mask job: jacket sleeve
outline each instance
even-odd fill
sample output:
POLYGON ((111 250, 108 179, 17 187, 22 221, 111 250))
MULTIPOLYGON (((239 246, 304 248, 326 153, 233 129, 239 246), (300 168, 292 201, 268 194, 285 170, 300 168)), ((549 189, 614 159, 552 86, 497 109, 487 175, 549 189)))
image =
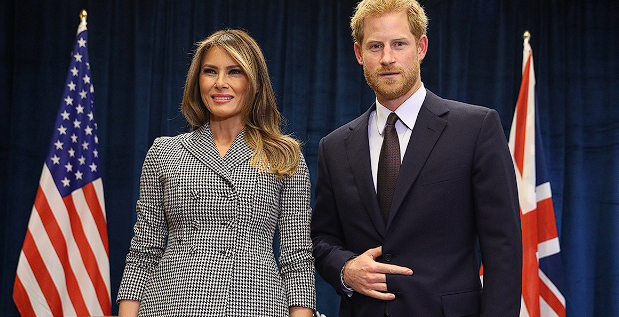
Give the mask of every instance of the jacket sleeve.
POLYGON ((310 185, 309 172, 305 160, 301 156, 301 161, 297 170, 293 176, 284 178, 280 201, 280 212, 278 220, 278 227, 280 250, 280 259, 281 273, 288 299, 288 306, 300 306, 315 309, 316 302, 315 285, 315 272, 309 226, 311 217, 310 198, 310 185))
POLYGON ((474 199, 477 227, 482 259, 484 268, 482 302, 482 316, 519 316, 521 302, 522 246, 518 192, 513 164, 497 111, 491 110, 485 115, 476 144, 473 172, 474 199))
POLYGON ((140 181, 140 193, 136 208, 137 220, 134 226, 134 236, 131 241, 129 253, 126 258, 126 263, 117 298, 117 302, 123 299, 127 299, 140 301, 146 283, 154 267, 159 263, 164 251, 168 234, 168 230, 163 207, 163 185, 161 181, 160 160, 158 146, 163 139, 157 138, 148 152, 143 165, 140 181))
POLYGON ((318 171, 315 188, 316 200, 312 216, 311 231, 314 255, 316 259, 316 268, 321 277, 328 283, 342 296, 346 296, 343 290, 340 274, 345 262, 359 254, 355 253, 346 249, 344 241, 344 235, 338 213, 331 180, 331 176, 325 154, 325 139, 321 139, 319 146, 318 171))

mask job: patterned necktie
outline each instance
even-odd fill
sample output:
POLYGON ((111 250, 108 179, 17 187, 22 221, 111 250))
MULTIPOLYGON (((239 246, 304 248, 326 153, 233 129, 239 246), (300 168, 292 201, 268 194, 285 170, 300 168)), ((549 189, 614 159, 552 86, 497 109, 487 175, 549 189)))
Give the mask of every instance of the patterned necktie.
POLYGON ((395 124, 399 118, 393 111, 388 117, 386 125, 383 134, 384 138, 380 153, 379 160, 377 178, 377 196, 382 215, 386 224, 388 219, 397 179, 401 163, 399 139, 395 128, 395 124))

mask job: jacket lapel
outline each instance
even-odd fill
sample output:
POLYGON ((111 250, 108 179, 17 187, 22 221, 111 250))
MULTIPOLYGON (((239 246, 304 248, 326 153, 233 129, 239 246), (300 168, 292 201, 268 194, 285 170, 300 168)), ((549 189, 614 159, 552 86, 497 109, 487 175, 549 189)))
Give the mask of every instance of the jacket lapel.
POLYGON ((233 171, 238 165, 250 159, 253 153, 251 149, 244 140, 245 128, 239 134, 224 157, 223 160, 228 171, 233 171))
POLYGON ((414 126, 400 170, 395 190, 388 222, 389 225, 397 212, 410 189, 418 177, 421 170, 431 152, 448 122, 440 117, 449 111, 443 100, 429 91, 427 91, 426 98, 423 103, 414 126))
POLYGON ((349 124, 350 134, 346 137, 345 141, 348 163, 350 167, 363 205, 377 231, 383 236, 385 232, 385 224, 380 212, 372 175, 369 149, 368 126, 369 115, 375 108, 375 104, 358 118, 349 124))
POLYGON ((244 132, 239 133, 233 144, 224 158, 221 157, 218 151, 208 124, 205 124, 203 127, 188 134, 181 142, 182 146, 198 160, 223 178, 231 184, 231 178, 230 171, 241 162, 251 156, 251 151, 244 141, 243 136, 244 132))

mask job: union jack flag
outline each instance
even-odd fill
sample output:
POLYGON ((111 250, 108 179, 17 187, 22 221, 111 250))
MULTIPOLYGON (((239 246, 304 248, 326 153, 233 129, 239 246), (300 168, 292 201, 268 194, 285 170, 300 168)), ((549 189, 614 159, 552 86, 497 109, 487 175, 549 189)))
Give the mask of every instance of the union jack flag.
POLYGON ((523 254, 523 274, 521 316, 531 317, 550 316, 566 316, 566 306, 563 294, 562 269, 560 250, 550 184, 545 164, 544 154, 539 126, 536 113, 535 90, 535 78, 532 51, 526 33, 525 35, 523 58, 523 75, 518 99, 509 137, 509 147, 512 154, 517 176, 521 215, 523 254))
POLYGON ((84 17, 79 26, 71 61, 50 147, 42 172, 18 264, 13 293, 13 298, 21 316, 94 316, 111 315, 111 309, 108 238, 96 123, 94 113, 93 87, 88 55, 86 22, 84 17))

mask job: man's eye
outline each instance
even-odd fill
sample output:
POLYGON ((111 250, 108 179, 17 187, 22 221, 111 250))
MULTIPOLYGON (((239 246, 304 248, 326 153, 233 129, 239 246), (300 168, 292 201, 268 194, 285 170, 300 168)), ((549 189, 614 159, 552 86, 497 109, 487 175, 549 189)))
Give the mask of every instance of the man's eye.
POLYGON ((402 48, 406 46, 407 44, 406 42, 400 41, 401 42, 396 42, 394 43, 394 47, 398 48, 402 48))

